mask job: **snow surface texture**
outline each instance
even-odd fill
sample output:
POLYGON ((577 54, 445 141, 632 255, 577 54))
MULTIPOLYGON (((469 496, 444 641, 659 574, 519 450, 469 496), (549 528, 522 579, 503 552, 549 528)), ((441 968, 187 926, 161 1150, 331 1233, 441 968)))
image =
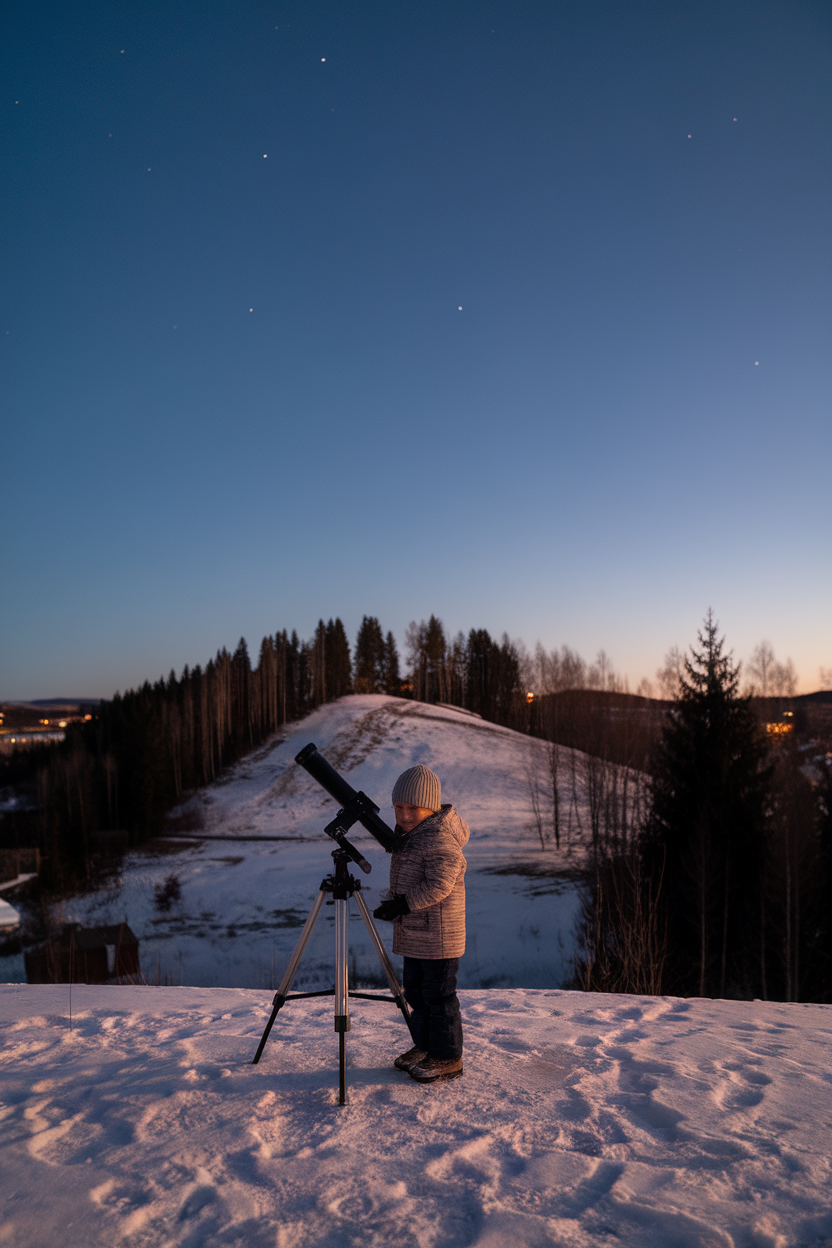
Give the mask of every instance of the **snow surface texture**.
POLYGON ((73 1027, 69 1028, 67 985, 0 987, 1 1243, 23 1248, 99 1245, 264 1248, 464 1248, 622 1246, 626 1248, 828 1248, 832 1243, 832 1141, 831 1006, 592 995, 548 990, 472 990, 462 993, 466 1070, 462 1078, 444 1085, 420 1086, 389 1064, 409 1042, 395 1006, 354 1001, 347 1040, 349 1105, 337 1107, 337 1047, 330 1000, 290 1001, 280 1014, 259 1066, 249 1064, 271 1006, 270 993, 256 990, 80 986, 72 989, 73 1027))
MULTIPOLYGON (((466 881, 468 946, 459 977, 462 987, 559 987, 572 978, 579 887, 567 873, 583 865, 583 833, 587 827, 582 755, 562 750, 561 783, 571 789, 573 758, 578 801, 565 819, 560 851, 551 837, 544 851, 534 826, 529 785, 530 770, 548 811, 546 743, 456 710, 377 695, 357 695, 326 704, 246 758, 218 782, 196 795, 183 810, 207 835, 240 838, 277 837, 281 840, 210 840, 179 845, 175 853, 160 854, 158 847, 127 855, 121 875, 110 887, 66 900, 58 917, 88 925, 128 922, 139 939, 142 971, 153 983, 276 988, 324 875, 330 873, 333 844, 322 832, 337 810, 336 803, 293 759, 310 740, 356 789, 365 791, 380 807, 380 816, 393 826, 392 787, 400 772, 419 762, 432 766, 442 778, 443 800, 452 802, 472 828, 466 881), (183 897, 166 912, 156 909, 154 891, 171 872, 179 876, 183 897)), ((332 909, 324 909, 295 983, 309 989, 331 985, 333 952, 332 909)), ((386 983, 354 903, 349 935, 353 978, 369 984, 386 983)), ((388 888, 389 857, 358 824, 350 835, 374 867, 371 876, 360 876, 371 910, 388 888)), ((23 958, 0 958, 0 980, 24 982, 23 958)), ((390 949, 393 928, 381 923, 380 931, 390 949)))

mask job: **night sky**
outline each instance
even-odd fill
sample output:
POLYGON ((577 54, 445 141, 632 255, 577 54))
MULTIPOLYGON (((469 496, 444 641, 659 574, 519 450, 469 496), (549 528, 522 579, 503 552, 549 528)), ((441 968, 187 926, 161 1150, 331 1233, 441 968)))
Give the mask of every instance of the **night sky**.
POLYGON ((689 646, 710 606, 738 660, 764 638, 796 665, 804 692, 832 665, 832 426, 830 368, 832 12, 826 3, 662 2, 315 2, 18 3, 7 5, 3 31, 2 170, 0 697, 105 696, 198 661, 285 627, 309 638, 319 618, 342 617, 352 642, 363 614, 376 615, 403 647, 407 622, 437 614, 451 633, 476 627, 593 656, 602 646, 632 686, 653 675, 670 645, 689 646))

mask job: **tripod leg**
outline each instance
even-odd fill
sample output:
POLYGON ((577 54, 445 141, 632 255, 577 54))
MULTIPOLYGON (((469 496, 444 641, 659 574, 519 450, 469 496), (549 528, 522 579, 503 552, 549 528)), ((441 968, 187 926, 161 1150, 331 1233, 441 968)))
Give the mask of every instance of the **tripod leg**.
POLYGON ((410 1013, 403 991, 397 980, 394 968, 379 935, 365 901, 360 892, 356 891, 354 895, 362 917, 375 949, 380 962, 385 972, 392 995, 401 1011, 412 1037, 410 1013))
POLYGON ((273 1008, 252 1063, 256 1065, 259 1061, 278 1012, 283 1005, 290 990, 305 948, 311 936, 326 893, 322 888, 318 894, 309 914, 273 1001, 273 1008))
POLYGON ((347 899, 335 897, 335 953, 336 965, 334 1026, 339 1035, 339 1063, 340 1081, 339 1104, 346 1105, 346 1069, 345 1034, 350 1028, 348 974, 348 934, 349 904, 347 899))
POLYGON ((346 1084, 346 1036, 344 1031, 339 1032, 339 1105, 347 1105, 346 1084))

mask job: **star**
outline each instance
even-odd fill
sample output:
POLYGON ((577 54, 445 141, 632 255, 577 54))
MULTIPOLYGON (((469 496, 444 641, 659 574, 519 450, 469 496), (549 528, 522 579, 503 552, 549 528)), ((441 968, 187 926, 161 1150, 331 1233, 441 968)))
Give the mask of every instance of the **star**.
POLYGON ((459 311, 462 311, 462 305, 459 305, 458 308, 459 311))
POLYGON ((326 58, 324 57, 323 58, 322 56, 321 61, 323 64, 326 60, 326 58))

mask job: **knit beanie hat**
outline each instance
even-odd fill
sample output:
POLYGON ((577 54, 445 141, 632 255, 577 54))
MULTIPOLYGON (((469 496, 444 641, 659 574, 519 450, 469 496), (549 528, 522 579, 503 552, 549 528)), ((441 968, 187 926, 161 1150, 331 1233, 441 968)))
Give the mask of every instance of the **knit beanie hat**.
POLYGON ((425 765, 420 764, 407 770, 399 776, 394 786, 392 796, 393 804, 404 804, 411 805, 435 812, 441 808, 441 785, 439 777, 425 765))

